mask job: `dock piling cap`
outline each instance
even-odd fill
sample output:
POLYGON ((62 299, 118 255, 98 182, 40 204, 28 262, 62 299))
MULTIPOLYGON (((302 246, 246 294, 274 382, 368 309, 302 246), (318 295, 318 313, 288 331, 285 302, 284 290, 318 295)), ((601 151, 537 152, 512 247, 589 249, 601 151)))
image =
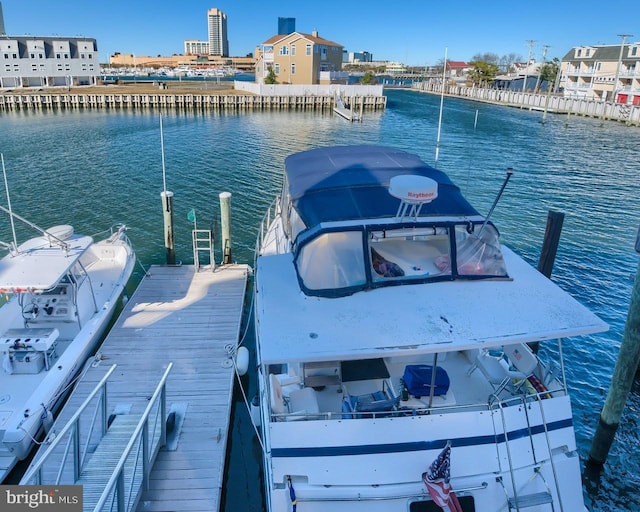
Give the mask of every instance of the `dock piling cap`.
POLYGON ((430 202, 437 198, 438 194, 438 183, 434 180, 428 177, 412 175, 398 175, 390 179, 389 192, 393 197, 397 198, 406 203, 415 204, 421 204, 430 202))

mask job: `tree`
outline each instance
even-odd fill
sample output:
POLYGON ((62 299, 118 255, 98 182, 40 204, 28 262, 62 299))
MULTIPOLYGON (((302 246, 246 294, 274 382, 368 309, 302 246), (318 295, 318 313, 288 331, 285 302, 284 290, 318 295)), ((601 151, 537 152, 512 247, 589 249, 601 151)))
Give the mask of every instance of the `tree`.
POLYGON ((499 63, 502 71, 506 73, 511 73, 512 69, 514 63, 522 61, 522 57, 514 53, 508 53, 510 54, 503 55, 500 59, 499 63))
POLYGON ((366 71, 360 82, 363 85, 369 85, 376 84, 378 80, 376 80, 373 72, 371 71, 366 71))
POLYGON ((480 60, 475 60, 469 63, 472 66, 472 70, 468 73, 468 78, 472 81, 474 85, 480 85, 487 84, 493 81, 497 75, 499 70, 497 63, 480 60))
POLYGON ((549 87, 553 88, 558 75, 558 73, 560 66, 560 60, 556 57, 550 62, 543 64, 540 69, 540 77, 541 81, 546 80, 550 84, 549 87))
POLYGON ((266 84, 278 84, 277 77, 275 72, 272 66, 269 66, 269 70, 267 75, 264 80, 265 85, 266 84))
POLYGON ((493 53, 487 52, 488 53, 481 54, 477 54, 472 58, 472 62, 483 62, 497 65, 500 59, 498 55, 493 53))

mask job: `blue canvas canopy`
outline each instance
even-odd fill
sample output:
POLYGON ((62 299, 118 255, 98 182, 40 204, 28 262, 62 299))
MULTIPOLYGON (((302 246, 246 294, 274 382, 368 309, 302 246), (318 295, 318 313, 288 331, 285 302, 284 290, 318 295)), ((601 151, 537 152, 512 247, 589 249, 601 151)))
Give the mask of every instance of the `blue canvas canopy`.
POLYGON ((438 198, 422 207, 420 217, 440 215, 467 216, 478 215, 477 211, 468 203, 459 190, 444 173, 426 164, 416 155, 399 150, 380 146, 361 145, 357 146, 343 146, 315 149, 291 155, 285 159, 285 169, 290 199, 308 229, 326 221, 339 221, 366 218, 378 218, 394 216, 399 206, 399 200, 388 193, 390 178, 399 175, 416 175, 430 178, 438 182, 438 198))

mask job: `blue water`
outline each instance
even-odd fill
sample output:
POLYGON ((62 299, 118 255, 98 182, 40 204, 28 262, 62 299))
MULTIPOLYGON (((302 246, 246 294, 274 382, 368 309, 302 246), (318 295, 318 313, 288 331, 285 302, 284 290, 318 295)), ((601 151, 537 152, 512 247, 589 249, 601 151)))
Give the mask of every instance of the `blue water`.
MULTIPOLYGON (((573 400, 577 438, 582 459, 586 458, 608 387, 623 331, 638 260, 633 247, 640 220, 639 188, 640 129, 607 121, 550 115, 543 126, 540 113, 445 98, 438 164, 463 190, 472 204, 484 214, 489 210, 510 166, 515 172, 493 216, 504 242, 536 266, 549 209, 566 213, 553 279, 610 324, 610 332, 565 341, 564 348, 573 400)), ((192 263, 190 228, 186 212, 195 208, 199 226, 217 225, 220 191, 232 192, 233 260, 252 265, 255 238, 261 217, 280 187, 282 162, 289 153, 331 144, 385 144, 418 153, 427 163, 434 163, 440 98, 408 91, 389 91, 387 111, 365 114, 364 122, 351 124, 327 112, 223 112, 191 113, 164 111, 163 118, 167 188, 175 193, 176 258, 192 263)), ((14 211, 44 227, 71 222, 80 232, 95 233, 117 221, 130 225, 129 235, 144 266, 165 263, 160 195, 163 185, 158 112, 138 111, 0 112, 0 151, 4 154, 14 211)), ((639 434, 640 382, 636 381, 601 478, 585 482, 585 498, 594 511, 636 510, 640 485, 640 461, 636 455, 639 434)), ((246 412, 237 396, 233 416, 233 429, 223 510, 262 511, 259 450, 246 412)), ((0 222, 0 240, 10 240, 8 221, 0 222)))

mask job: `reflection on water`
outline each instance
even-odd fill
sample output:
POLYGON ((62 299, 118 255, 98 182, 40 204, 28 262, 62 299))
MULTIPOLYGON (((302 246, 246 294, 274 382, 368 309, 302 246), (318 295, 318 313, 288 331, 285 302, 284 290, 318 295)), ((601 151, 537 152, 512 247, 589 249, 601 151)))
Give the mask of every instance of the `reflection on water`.
MULTIPOLYGON (((581 458, 586 458, 604 399, 622 335, 638 258, 632 247, 640 218, 638 201, 640 129, 598 120, 550 115, 542 126, 540 113, 445 98, 438 166, 449 174, 479 211, 487 213, 510 166, 515 171, 493 215, 504 242, 535 265, 539 255, 549 209, 566 213, 553 279, 611 325, 610 332, 566 341, 564 348, 573 398, 576 432, 581 458)), ((408 91, 390 91, 387 111, 365 114, 364 123, 350 123, 327 112, 163 112, 167 187, 175 193, 176 257, 189 264, 192 260, 188 210, 196 209, 199 227, 218 224, 220 191, 232 192, 233 260, 252 264, 255 238, 261 217, 280 187, 282 162, 288 154, 314 147, 336 144, 383 144, 418 153, 427 163, 434 164, 439 98, 408 91)), ((14 210, 43 227, 73 222, 77 231, 95 233, 115 222, 125 222, 140 260, 146 265, 165 262, 160 195, 163 185, 158 112, 115 110, 0 114, 0 152, 4 153, 14 210)), ((639 389, 635 387, 602 476, 597 484, 587 479, 586 498, 593 511, 630 510, 640 482, 640 460, 629 456, 638 444, 639 389)), ((258 444, 238 394, 233 414, 233 431, 224 509, 262 510, 258 444)), ((8 222, 0 222, 0 240, 11 239, 8 222)), ((247 375, 250 396, 256 384, 247 375)), ((28 233, 19 225, 18 238, 23 239, 28 233)))

